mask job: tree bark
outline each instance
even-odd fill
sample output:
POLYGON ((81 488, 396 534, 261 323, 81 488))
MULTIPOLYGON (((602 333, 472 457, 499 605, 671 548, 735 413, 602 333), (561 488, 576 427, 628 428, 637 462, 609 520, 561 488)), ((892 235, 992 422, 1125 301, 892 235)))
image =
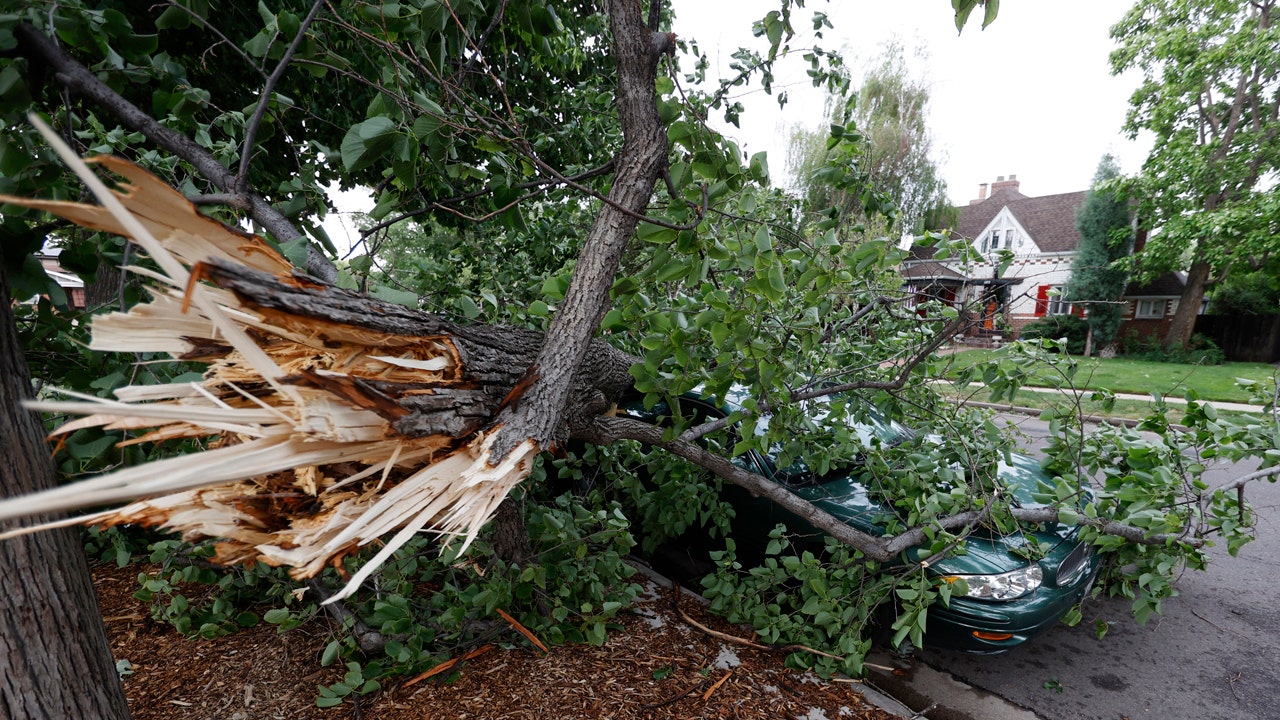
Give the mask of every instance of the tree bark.
MULTIPOLYGON (((78 533, 72 529, 59 529, 36 535, 0 541, 0 577, 4 577, 4 590, 0 594, 0 717, 17 719, 129 718, 129 710, 114 664, 78 533)), ((24 494, 54 486, 54 472, 37 415, 22 409, 21 402, 32 394, 29 374, 17 336, 4 272, 0 272, 0 412, 6 429, 0 436, 0 495, 24 494)))
MULTIPOLYGON (((202 276, 233 292, 245 304, 263 313, 270 320, 287 325, 299 324, 333 337, 355 331, 364 342, 374 344, 378 335, 388 337, 388 344, 402 345, 411 338, 447 346, 456 358, 461 376, 442 384, 400 383, 379 380, 339 381, 318 374, 291 381, 323 387, 393 422, 397 432, 410 437, 442 435, 463 439, 475 431, 490 425, 503 408, 519 407, 529 401, 521 396, 521 382, 535 359, 546 343, 544 334, 519 328, 489 325, 459 326, 433 315, 330 286, 288 280, 241 265, 212 262, 203 265, 202 276)), ((557 409, 565 424, 558 433, 567 436, 574 426, 608 409, 632 384, 629 368, 640 360, 599 340, 590 341, 567 383, 564 406, 557 409)), ((215 357, 226 350, 220 347, 198 350, 190 359, 202 352, 215 357)))
POLYGON ((1191 266, 1183 292, 1162 346, 1165 351, 1186 347, 1192 337, 1197 316, 1205 295, 1211 269, 1208 262, 1198 261, 1191 266))

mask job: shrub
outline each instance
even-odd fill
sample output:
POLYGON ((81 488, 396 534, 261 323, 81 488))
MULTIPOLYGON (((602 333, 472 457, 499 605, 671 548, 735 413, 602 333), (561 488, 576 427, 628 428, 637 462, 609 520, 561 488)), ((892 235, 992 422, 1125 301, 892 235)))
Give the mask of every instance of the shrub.
POLYGON ((1052 315, 1023 326, 1018 337, 1025 340, 1042 339, 1055 339, 1066 338, 1066 347, 1069 354, 1077 355, 1083 353, 1088 332, 1088 326, 1085 320, 1073 315, 1052 315))
POLYGON ((1280 279, 1268 271, 1260 271, 1238 276, 1231 276, 1214 292, 1211 305, 1212 315, 1223 315, 1262 316, 1280 314, 1280 279))
POLYGON ((1200 333, 1193 334, 1185 348, 1174 348, 1166 351, 1161 346, 1160 337, 1153 335, 1140 335, 1134 330, 1130 330, 1122 340, 1120 346, 1122 355, 1131 359, 1182 364, 1194 364, 1219 365, 1226 361, 1225 352, 1210 338, 1200 333))

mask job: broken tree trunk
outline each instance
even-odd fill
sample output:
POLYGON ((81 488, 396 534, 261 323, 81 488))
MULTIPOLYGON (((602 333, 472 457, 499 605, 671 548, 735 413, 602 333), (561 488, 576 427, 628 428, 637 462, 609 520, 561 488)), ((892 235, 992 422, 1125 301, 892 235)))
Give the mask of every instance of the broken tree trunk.
POLYGON ((293 273, 284 258, 260 239, 206 218, 162 181, 123 160, 95 159, 129 181, 111 192, 80 162, 81 172, 104 206, 9 198, 136 241, 162 270, 131 269, 158 281, 152 302, 93 320, 93 349, 161 353, 210 366, 202 382, 123 388, 115 400, 86 397, 77 402, 33 403, 34 408, 89 416, 64 425, 59 434, 90 426, 145 431, 129 443, 201 438, 206 450, 120 470, 91 480, 0 502, 0 519, 122 503, 131 504, 60 523, 154 525, 197 537, 219 537, 218 562, 260 561, 293 567, 295 576, 306 577, 388 533, 395 535, 334 599, 343 598, 411 536, 425 528, 470 542, 515 484, 527 476, 534 455, 570 432, 567 422, 603 411, 631 383, 627 370, 635 359, 600 342, 590 342, 568 385, 566 407, 546 446, 527 441, 499 457, 491 452, 503 410, 521 405, 522 378, 545 343, 542 335, 521 329, 489 326, 461 327, 430 315, 344 291, 293 273))
POLYGON ((568 436, 571 425, 603 411, 629 383, 632 358, 592 339, 607 305, 616 268, 664 166, 668 147, 657 113, 654 80, 659 57, 673 48, 673 36, 648 30, 637 3, 618 0, 608 3, 619 77, 618 104, 625 140, 609 195, 584 245, 568 292, 546 337, 510 328, 461 328, 434 317, 364 298, 292 274, 286 260, 261 240, 210 221, 157 179, 120 160, 100 160, 130 181, 123 194, 110 191, 64 147, 60 149, 105 207, 12 199, 133 240, 160 266, 160 272, 140 270, 162 284, 151 303, 94 321, 95 349, 162 353, 210 364, 203 383, 126 388, 118 401, 43 403, 38 408, 89 415, 64 427, 63 432, 91 426, 149 431, 130 443, 201 437, 209 444, 204 452, 161 460, 0 505, 0 518, 150 499, 77 519, 81 522, 157 524, 192 536, 219 537, 218 561, 288 564, 303 578, 389 532, 395 535, 334 599, 344 597, 414 534, 426 528, 469 543, 541 452, 568 436))

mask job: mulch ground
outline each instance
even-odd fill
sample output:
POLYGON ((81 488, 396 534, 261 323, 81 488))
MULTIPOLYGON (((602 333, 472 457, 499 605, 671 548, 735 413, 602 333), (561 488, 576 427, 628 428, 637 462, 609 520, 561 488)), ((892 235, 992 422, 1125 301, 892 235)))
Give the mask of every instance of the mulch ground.
MULTIPOLYGON (((383 691, 328 709, 316 708, 317 687, 341 680, 346 668, 320 666, 319 657, 334 632, 329 622, 319 617, 281 636, 269 624, 215 640, 189 639, 150 618, 148 604, 133 598, 139 566, 95 565, 95 583, 115 658, 131 662, 133 672, 122 681, 136 720, 376 719, 400 720, 432 718, 501 720, 730 718, 741 720, 792 718, 842 720, 891 720, 894 716, 862 699, 855 681, 824 681, 783 667, 784 653, 751 649, 718 639, 681 621, 673 608, 669 590, 655 591, 620 618, 623 630, 612 633, 604 646, 559 646, 544 654, 512 634, 513 649, 494 648, 430 679, 397 678, 384 682, 383 691)), ((742 632, 705 613, 697 603, 686 599, 680 607, 695 621, 720 632, 741 636, 742 632)))

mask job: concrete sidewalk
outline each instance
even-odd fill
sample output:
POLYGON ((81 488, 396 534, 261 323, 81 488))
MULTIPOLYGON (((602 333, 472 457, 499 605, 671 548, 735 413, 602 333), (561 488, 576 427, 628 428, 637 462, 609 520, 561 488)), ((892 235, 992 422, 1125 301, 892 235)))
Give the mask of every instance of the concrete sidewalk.
MULTIPOLYGON (((1266 412, 1262 406, 1242 403, 1211 400, 1202 400, 1201 402, 1212 406, 1216 409, 1239 412, 1262 413, 1266 412)), ((1019 392, 1034 392, 1039 393, 1084 396, 1090 394, 1092 390, 1078 390, 1072 391, 1041 387, 1024 386, 1019 388, 1019 392)), ((1150 402, 1154 401, 1151 396, 1130 393, 1116 393, 1115 397, 1119 399, 1150 402)), ((1174 397, 1165 397, 1164 402, 1171 404, 1186 405, 1188 401, 1184 398, 1174 397)), ((969 387, 985 387, 984 383, 970 383, 969 387)), ((947 381, 934 381, 939 384, 943 384, 947 381)))

